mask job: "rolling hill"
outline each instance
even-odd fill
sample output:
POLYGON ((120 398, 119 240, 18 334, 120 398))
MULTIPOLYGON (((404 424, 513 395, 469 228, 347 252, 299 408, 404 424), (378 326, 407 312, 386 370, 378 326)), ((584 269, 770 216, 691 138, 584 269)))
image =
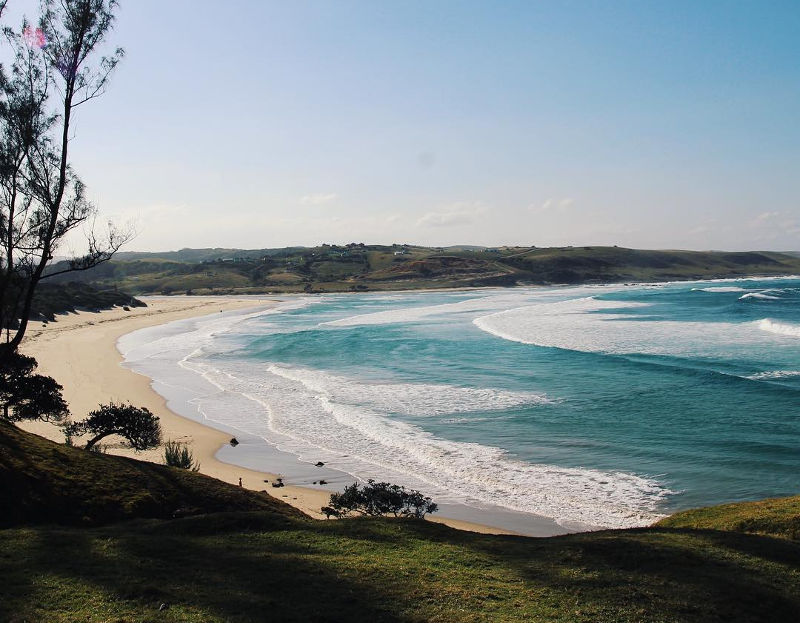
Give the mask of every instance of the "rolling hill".
POLYGON ((432 248, 409 245, 367 245, 353 243, 345 246, 323 245, 318 247, 250 250, 224 249, 190 249, 161 253, 120 253, 111 261, 86 272, 53 278, 62 282, 78 280, 100 288, 116 288, 134 294, 228 294, 302 292, 335 292, 465 287, 661 281, 741 277, 746 276, 800 274, 800 257, 776 252, 742 252, 659 250, 640 250, 615 247, 562 247, 558 248, 508 247, 489 248, 471 247, 432 248))

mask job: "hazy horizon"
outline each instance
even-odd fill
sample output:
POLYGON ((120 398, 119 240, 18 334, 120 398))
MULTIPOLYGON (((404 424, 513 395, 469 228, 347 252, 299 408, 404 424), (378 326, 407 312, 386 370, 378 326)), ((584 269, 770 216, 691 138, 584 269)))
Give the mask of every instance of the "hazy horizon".
MULTIPOLYGON (((462 244, 458 243, 443 245, 423 245, 408 241, 396 241, 392 243, 379 243, 366 240, 352 240, 344 243, 333 243, 324 241, 316 244, 305 244, 251 247, 240 247, 225 245, 216 245, 200 247, 188 247, 153 249, 144 250, 135 248, 131 245, 127 245, 119 252, 124 253, 174 253, 191 250, 210 250, 219 249, 223 250, 256 251, 268 249, 299 248, 313 248, 327 244, 339 246, 345 246, 351 243, 362 243, 368 246, 391 246, 395 244, 403 246, 433 248, 469 248, 473 247, 484 248, 520 247, 525 248, 529 247, 546 248, 617 247, 638 250, 669 251, 729 252, 769 252, 795 254, 800 253, 800 249, 760 249, 756 248, 748 249, 726 249, 722 248, 706 249, 685 249, 666 247, 647 249, 643 247, 625 247, 621 245, 550 245, 546 246, 536 245, 498 245, 462 244)), ((66 255, 55 259, 66 259, 66 255)))
MULTIPOLYGON (((792 2, 675 2, 664 4, 625 2, 384 3, 311 1, 299 3, 241 1, 223 6, 205 1, 122 0, 109 44, 126 48, 126 55, 103 97, 77 110, 72 162, 104 218, 137 221, 138 236, 125 250, 159 251, 201 247, 260 248, 356 242, 380 244, 573 246, 616 245, 642 249, 800 250, 800 118, 800 39, 800 6, 792 2)), ((4 23, 17 25, 22 12, 35 16, 35 2, 11 0, 4 23)))

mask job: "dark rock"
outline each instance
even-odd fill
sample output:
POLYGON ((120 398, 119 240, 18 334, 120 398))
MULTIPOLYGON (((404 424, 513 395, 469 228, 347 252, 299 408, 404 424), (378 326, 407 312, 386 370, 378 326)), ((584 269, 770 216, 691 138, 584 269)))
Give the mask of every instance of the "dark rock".
POLYGON ((239 443, 238 441, 235 437, 231 438, 230 443, 231 446, 235 447, 240 444, 239 443))

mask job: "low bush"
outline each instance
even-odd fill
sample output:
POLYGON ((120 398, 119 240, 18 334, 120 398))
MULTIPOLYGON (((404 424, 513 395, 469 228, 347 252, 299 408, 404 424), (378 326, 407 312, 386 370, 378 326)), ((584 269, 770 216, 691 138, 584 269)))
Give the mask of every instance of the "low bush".
POLYGON ((169 440, 164 445, 164 461, 166 465, 183 469, 188 469, 195 472, 199 472, 200 464, 194 460, 193 454, 186 444, 180 442, 169 440))
POLYGON ((415 490, 409 490, 399 485, 383 482, 379 483, 370 478, 364 486, 355 483, 345 488, 343 492, 332 494, 328 505, 321 510, 328 517, 333 516, 342 517, 354 512, 362 515, 375 516, 392 515, 396 517, 409 517, 421 519, 427 514, 436 512, 439 508, 430 498, 415 490))

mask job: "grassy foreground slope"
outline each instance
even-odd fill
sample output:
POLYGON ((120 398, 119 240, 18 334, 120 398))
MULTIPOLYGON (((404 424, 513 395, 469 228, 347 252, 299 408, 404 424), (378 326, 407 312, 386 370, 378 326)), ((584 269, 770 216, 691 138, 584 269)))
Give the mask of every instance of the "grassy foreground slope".
POLYGON ((769 275, 800 274, 800 257, 770 252, 706 252, 671 250, 641 250, 616 247, 571 247, 549 248, 523 247, 458 247, 434 248, 409 245, 375 245, 351 244, 346 246, 324 245, 319 247, 251 250, 219 249, 185 250, 165 253, 120 253, 114 260, 79 275, 73 274, 63 279, 80 279, 101 287, 116 287, 135 294, 231 294, 277 292, 329 292, 487 286, 512 286, 522 284, 567 284, 638 281, 643 282, 769 275))
POLYGON ((71 525, 94 525, 135 518, 163 518, 221 511, 269 510, 279 515, 306 517, 301 513, 267 495, 253 493, 206 476, 157 464, 90 452, 57 444, 25 432, 0 419, 0 527, 21 524, 56 523, 71 525))
MULTIPOLYGON (((664 527, 591 533, 544 539, 481 535, 458 531, 430 522, 377 519, 366 520, 314 521, 272 500, 260 510, 214 513, 178 519, 139 519, 103 526, 83 527, 28 524, 0 531, 0 621, 192 621, 392 621, 594 621, 800 621, 800 543, 792 539, 714 530, 664 527)), ((6 466, 27 471, 30 478, 58 477, 62 487, 72 478, 85 482, 89 462, 106 458, 91 495, 73 486, 73 503, 79 506, 102 491, 104 482, 117 482, 103 493, 109 503, 128 494, 118 489, 118 467, 128 476, 136 461, 81 454, 2 426, 0 440, 6 466), (49 452, 54 460, 36 468, 49 452), (26 459, 28 444, 35 449, 26 459)), ((265 504, 261 497, 181 471, 180 488, 188 495, 253 495, 257 505, 265 504)), ((157 478, 147 484, 151 495, 170 498, 177 483, 157 478)), ((27 493, 19 488, 14 497, 3 500, 2 513, 27 493)), ((61 502, 49 516, 54 523, 60 520, 61 502)))

